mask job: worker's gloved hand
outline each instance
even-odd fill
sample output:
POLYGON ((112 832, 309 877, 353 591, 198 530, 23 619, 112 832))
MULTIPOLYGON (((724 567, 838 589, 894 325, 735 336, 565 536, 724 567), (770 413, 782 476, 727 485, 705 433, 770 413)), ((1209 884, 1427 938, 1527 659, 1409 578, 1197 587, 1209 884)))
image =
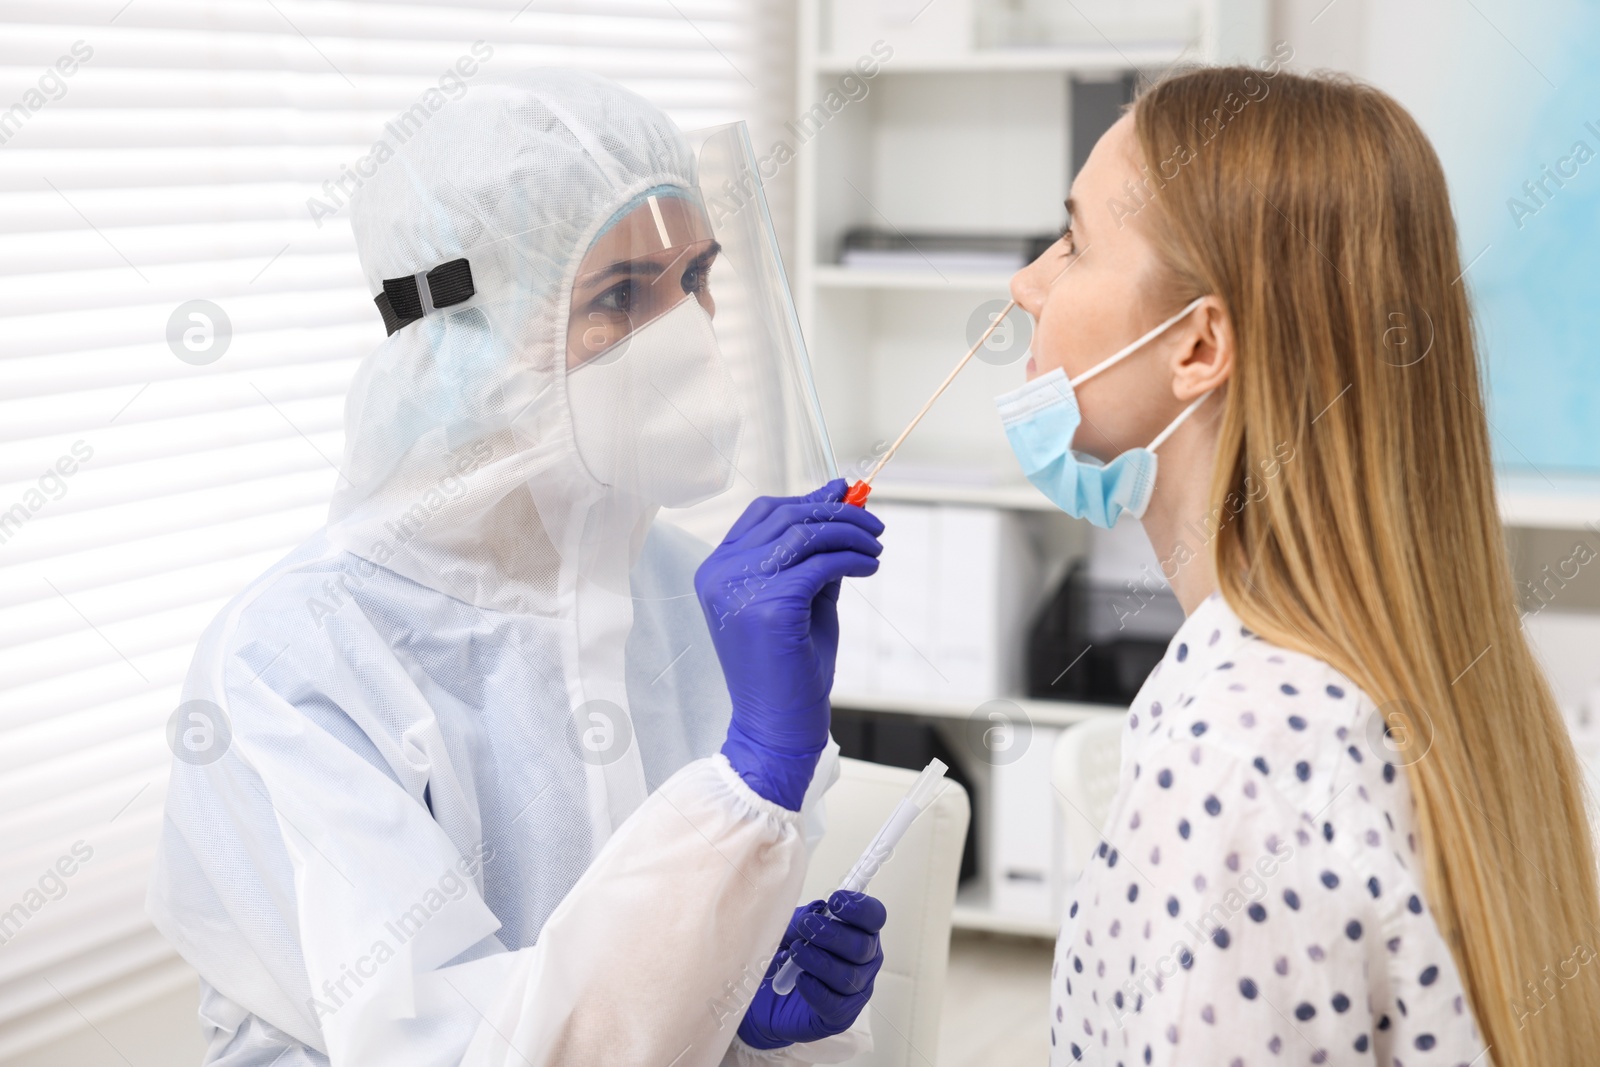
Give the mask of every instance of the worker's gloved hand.
POLYGON ((805 496, 754 500, 696 573, 696 588, 732 699, 732 717, 722 753, 756 794, 798 812, 819 755, 828 741, 829 705, 839 634, 836 606, 842 577, 865 577, 877 571, 883 523, 862 508, 842 503, 846 483, 840 478, 805 496))
POLYGON ((796 910, 775 957, 737 1031, 740 1039, 753 1048, 766 1050, 834 1035, 849 1029, 868 1002, 884 956, 877 936, 886 919, 886 910, 878 899, 861 893, 838 890, 825 903, 833 918, 824 912, 824 901, 818 900, 796 910), (801 968, 794 991, 781 997, 772 992, 772 978, 791 953, 801 968))

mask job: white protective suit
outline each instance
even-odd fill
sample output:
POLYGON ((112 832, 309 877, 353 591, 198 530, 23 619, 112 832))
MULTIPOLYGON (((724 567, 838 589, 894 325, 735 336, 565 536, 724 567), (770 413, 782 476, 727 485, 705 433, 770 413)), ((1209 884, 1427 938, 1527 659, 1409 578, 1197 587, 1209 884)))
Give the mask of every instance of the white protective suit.
MULTIPOLYGON (((836 746, 825 752, 801 814, 757 797, 717 753, 730 716, 728 692, 690 583, 709 546, 657 518, 660 504, 686 505, 741 481, 729 498, 785 489, 754 473, 761 439, 790 450, 782 465, 826 480, 825 436, 789 411, 750 409, 763 368, 740 365, 751 353, 724 349, 696 372, 745 390, 718 427, 680 426, 634 413, 608 432, 650 424, 648 448, 590 438, 587 453, 608 452, 604 485, 580 458, 566 386, 567 314, 575 270, 608 219, 649 189, 696 187, 696 158, 673 124, 644 100, 600 78, 548 71, 477 83, 406 143, 361 190, 352 221, 371 290, 462 257, 470 261, 474 296, 396 329, 360 366, 346 404, 346 452, 327 527, 234 599, 205 632, 185 686, 185 717, 148 904, 152 919, 200 974, 209 1064, 245 1067, 444 1065, 645 1065, 840 1061, 871 1045, 863 1026, 828 1040, 757 1054, 732 1037, 797 900, 822 791, 837 774, 836 746)), ((639 331, 634 343, 691 355, 709 320, 692 301, 639 331)))

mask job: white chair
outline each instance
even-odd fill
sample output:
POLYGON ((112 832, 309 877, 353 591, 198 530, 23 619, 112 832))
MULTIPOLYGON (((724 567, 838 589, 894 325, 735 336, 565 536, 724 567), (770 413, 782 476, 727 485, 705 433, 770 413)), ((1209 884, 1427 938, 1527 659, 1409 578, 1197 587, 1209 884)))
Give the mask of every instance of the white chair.
MULTIPOLYGON (((876 981, 869 1011, 874 1050, 849 1062, 856 1067, 935 1067, 948 959, 951 918, 962 851, 970 818, 970 805, 965 789, 948 779, 930 807, 918 818, 867 890, 885 903, 889 918, 880 938, 886 959, 876 981)), ((801 903, 827 896, 839 883, 916 778, 916 772, 852 759, 842 759, 840 778, 825 796, 827 830, 808 866, 801 903)))
POLYGON ((1055 792, 1062 809, 1066 834, 1067 877, 1072 880, 1083 868, 1092 850, 1098 846, 1118 783, 1120 770, 1120 736, 1126 724, 1124 715, 1104 714, 1079 722, 1064 730, 1056 743, 1053 755, 1052 778, 1055 792))

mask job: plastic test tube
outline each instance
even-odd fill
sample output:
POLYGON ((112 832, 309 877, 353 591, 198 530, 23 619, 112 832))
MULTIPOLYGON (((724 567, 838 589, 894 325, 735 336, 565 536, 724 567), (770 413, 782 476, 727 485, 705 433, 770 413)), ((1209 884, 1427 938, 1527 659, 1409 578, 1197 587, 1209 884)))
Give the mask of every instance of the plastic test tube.
MULTIPOLYGON (((930 803, 948 768, 946 764, 935 757, 925 768, 899 803, 838 887, 843 891, 863 892, 872 878, 891 854, 914 820, 930 803)), ((791 954, 773 978, 773 991, 779 995, 786 995, 793 990, 801 969, 791 954)))

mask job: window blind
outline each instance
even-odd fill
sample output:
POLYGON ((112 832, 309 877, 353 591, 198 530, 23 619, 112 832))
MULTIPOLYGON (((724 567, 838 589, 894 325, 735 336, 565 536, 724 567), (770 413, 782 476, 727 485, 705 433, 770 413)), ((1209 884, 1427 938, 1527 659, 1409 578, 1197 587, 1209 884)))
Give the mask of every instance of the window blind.
MULTIPOLYGON (((685 129, 746 118, 761 145, 792 115, 791 0, 214 0, 0 0, 0 843, 0 1059, 191 980, 186 968, 144 918, 143 902, 171 757, 165 733, 196 638, 226 600, 322 523, 342 452, 342 398, 358 361, 385 336, 357 264, 340 182, 399 112, 489 72, 536 65, 580 66, 612 77, 658 103, 685 129)), ((773 203, 782 234, 788 199, 773 203)))

